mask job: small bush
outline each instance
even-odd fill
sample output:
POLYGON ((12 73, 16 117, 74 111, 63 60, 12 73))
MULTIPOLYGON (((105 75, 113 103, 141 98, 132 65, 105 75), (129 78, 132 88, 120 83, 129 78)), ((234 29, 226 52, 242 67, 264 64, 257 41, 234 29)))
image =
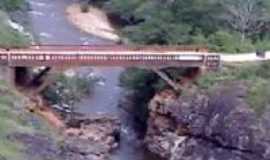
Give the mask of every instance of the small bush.
POLYGON ((265 40, 257 41, 255 45, 256 47, 256 49, 262 50, 266 50, 264 51, 269 50, 270 50, 270 40, 268 39, 263 39, 265 40))
POLYGON ((62 74, 57 77, 57 78, 56 82, 45 90, 42 94, 45 99, 51 104, 57 104, 61 106, 64 104, 71 106, 76 102, 81 100, 81 99, 87 95, 91 94, 91 92, 94 87, 94 85, 97 80, 95 79, 76 77, 68 77, 62 74))
POLYGON ((268 79, 268 81, 263 79, 257 79, 256 82, 252 83, 252 84, 249 90, 248 101, 248 102, 254 109, 259 115, 263 113, 263 112, 270 103, 270 98, 269 100, 270 94, 270 83, 268 79))
POLYGON ((209 36, 209 46, 210 50, 217 51, 217 52, 236 53, 246 52, 250 52, 255 50, 255 48, 249 40, 242 41, 240 35, 236 33, 231 33, 223 31, 219 31, 209 36))

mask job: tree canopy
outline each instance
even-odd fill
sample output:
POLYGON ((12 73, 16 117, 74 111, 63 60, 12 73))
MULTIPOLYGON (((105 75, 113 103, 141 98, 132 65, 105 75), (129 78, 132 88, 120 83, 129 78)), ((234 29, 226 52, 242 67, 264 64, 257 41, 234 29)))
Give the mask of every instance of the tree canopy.
POLYGON ((170 44, 197 44, 208 45, 212 50, 228 52, 243 52, 253 50, 259 47, 265 49, 269 49, 270 45, 266 42, 270 41, 269 35, 270 9, 270 4, 269 0, 127 0, 107 0, 103 6, 111 13, 119 15, 122 20, 124 20, 126 25, 121 28, 121 33, 132 42, 142 44, 159 44, 163 45, 170 44))

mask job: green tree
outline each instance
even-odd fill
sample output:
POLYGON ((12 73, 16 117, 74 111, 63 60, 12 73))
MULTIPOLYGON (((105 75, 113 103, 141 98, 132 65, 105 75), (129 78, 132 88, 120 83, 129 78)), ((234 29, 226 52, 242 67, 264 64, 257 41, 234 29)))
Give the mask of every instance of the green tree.
POLYGON ((24 0, 1 0, 0 3, 0 8, 8 11, 12 11, 16 10, 20 8, 24 2, 24 0))
POLYGON ((242 42, 246 40, 247 36, 252 36, 252 35, 260 33, 268 24, 269 26, 270 18, 270 14, 268 8, 269 3, 268 0, 221 0, 220 3, 222 7, 223 11, 221 14, 223 16, 221 16, 224 21, 224 22, 228 24, 232 30, 239 32, 241 35, 241 40, 242 42))

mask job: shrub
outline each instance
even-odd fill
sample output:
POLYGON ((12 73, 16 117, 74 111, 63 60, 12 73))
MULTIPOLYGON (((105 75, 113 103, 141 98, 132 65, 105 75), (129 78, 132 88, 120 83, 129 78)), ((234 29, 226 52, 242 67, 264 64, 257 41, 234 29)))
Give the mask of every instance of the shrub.
POLYGON ((258 41, 255 43, 256 49, 263 50, 270 50, 270 40, 268 39, 263 39, 265 40, 258 41))
POLYGON ((264 111, 269 104, 270 106, 270 98, 269 100, 270 94, 270 84, 269 80, 266 80, 258 78, 256 81, 256 84, 255 82, 253 83, 252 84, 249 90, 249 93, 247 98, 248 102, 254 109, 260 116, 264 111))
POLYGON ((250 52, 255 50, 253 45, 252 45, 251 41, 248 40, 242 41, 240 35, 236 33, 231 33, 223 31, 217 31, 217 32, 209 36, 209 48, 214 51, 221 52, 233 53, 244 52, 250 52))
POLYGON ((0 11, 0 45, 2 47, 23 47, 28 45, 29 43, 29 41, 27 37, 18 32, 11 28, 7 24, 7 20, 8 18, 6 14, 0 11))
POLYGON ((74 103, 81 100, 83 96, 84 97, 90 94, 93 88, 96 81, 96 79, 80 77, 74 76, 76 77, 68 77, 63 74, 60 75, 59 74, 54 84, 47 88, 42 94, 45 99, 51 104, 57 104, 61 106, 66 105, 73 107, 74 103))
POLYGON ((132 68, 130 68, 126 70, 126 71, 121 74, 120 79, 120 85, 125 88, 133 90, 141 90, 149 88, 151 88, 152 84, 156 81, 157 77, 157 75, 151 71, 147 70, 132 68))
POLYGON ((148 115, 148 103, 150 99, 154 96, 155 92, 155 85, 158 79, 157 75, 149 70, 138 69, 134 68, 129 68, 122 73, 120 77, 120 85, 128 90, 134 91, 133 98, 132 97, 133 102, 137 105, 132 108, 132 113, 138 121, 142 123, 143 126, 145 126, 147 121, 148 115))

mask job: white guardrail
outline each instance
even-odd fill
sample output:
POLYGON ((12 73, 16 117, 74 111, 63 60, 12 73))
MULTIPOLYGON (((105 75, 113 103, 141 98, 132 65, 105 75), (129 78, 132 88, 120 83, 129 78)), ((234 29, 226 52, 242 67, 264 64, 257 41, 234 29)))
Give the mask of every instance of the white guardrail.
POLYGON ((220 54, 221 58, 221 61, 226 62, 246 62, 259 61, 263 61, 270 60, 270 51, 266 51, 268 52, 265 52, 265 56, 263 57, 257 56, 256 53, 249 53, 233 54, 220 54))

